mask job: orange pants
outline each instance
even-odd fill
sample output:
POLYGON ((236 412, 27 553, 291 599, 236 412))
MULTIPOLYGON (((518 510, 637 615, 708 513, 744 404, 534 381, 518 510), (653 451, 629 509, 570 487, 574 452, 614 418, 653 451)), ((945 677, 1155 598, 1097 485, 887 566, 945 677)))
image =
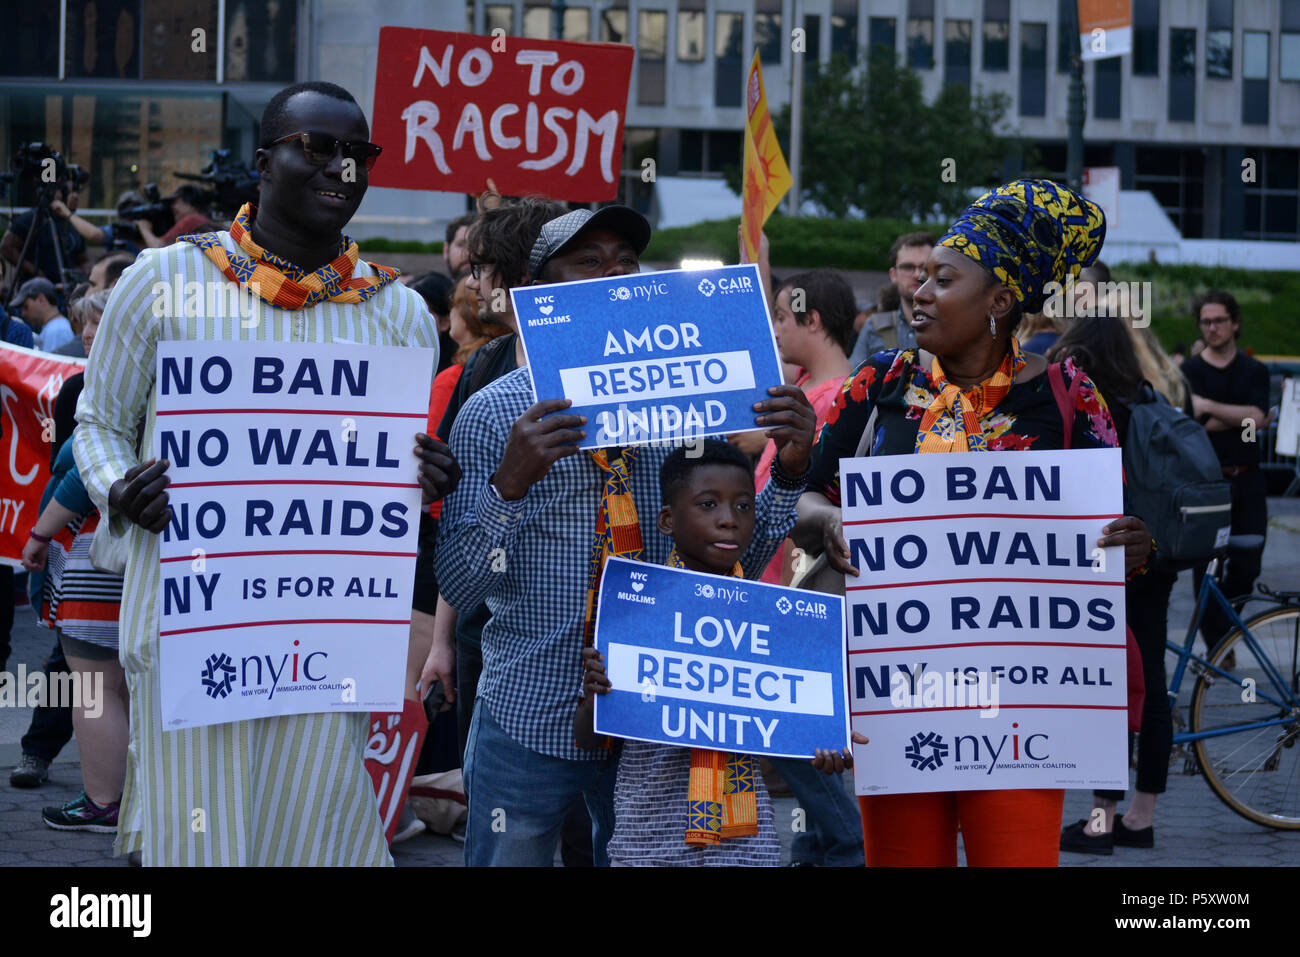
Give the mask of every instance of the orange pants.
POLYGON ((959 824, 969 866, 1058 866, 1064 791, 1035 789, 859 796, 867 866, 956 866, 959 824))

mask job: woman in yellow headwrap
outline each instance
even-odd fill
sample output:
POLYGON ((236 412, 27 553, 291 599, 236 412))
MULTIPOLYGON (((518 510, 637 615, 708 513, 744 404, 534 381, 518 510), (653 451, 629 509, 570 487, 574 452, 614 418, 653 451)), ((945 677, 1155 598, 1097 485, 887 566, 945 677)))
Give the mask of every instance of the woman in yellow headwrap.
MULTIPOLYGON (((973 203, 931 251, 922 285, 914 294, 912 324, 919 348, 878 353, 851 374, 819 437, 807 489, 801 500, 795 541, 811 551, 824 550, 832 567, 856 576, 840 526, 839 459, 853 457, 875 411, 870 455, 1005 450, 1054 450, 1066 447, 1064 422, 1042 356, 1024 353, 1013 334, 1021 315, 1041 311, 1046 283, 1063 281, 1097 258, 1106 230, 1101 208, 1063 186, 1046 181, 1022 180, 994 189, 973 203)), ((1027 789, 860 797, 867 865, 956 865, 956 833, 960 826, 968 862, 977 865, 1055 865, 1058 861, 1063 791, 1027 789)), ((1062 370, 1066 387, 1079 380, 1070 448, 1116 446, 1115 429, 1105 402, 1084 374, 1067 360, 1062 370)), ((1150 549, 1150 534, 1138 519, 1125 516, 1104 527, 1099 544, 1123 546, 1129 569, 1142 565, 1150 549)))

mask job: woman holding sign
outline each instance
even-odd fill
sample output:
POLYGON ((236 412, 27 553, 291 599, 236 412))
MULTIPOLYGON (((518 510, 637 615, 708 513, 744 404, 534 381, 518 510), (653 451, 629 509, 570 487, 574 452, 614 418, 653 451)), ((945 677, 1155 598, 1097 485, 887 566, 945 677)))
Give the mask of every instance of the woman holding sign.
MULTIPOLYGON (((1116 445, 1115 428, 1105 403, 1088 378, 1069 361, 1060 366, 1064 385, 1075 398, 1069 422, 1065 421, 1043 357, 1025 353, 1013 333, 1022 315, 1041 310, 1046 283, 1065 280, 1096 259, 1105 235, 1104 215, 1098 206, 1060 184, 1022 179, 989 192, 969 207, 931 251, 922 285, 914 294, 912 324, 919 348, 878 353, 849 376, 818 440, 806 492, 800 502, 796 542, 812 550, 824 550, 832 567, 856 577, 841 527, 839 460, 863 454, 882 455, 1110 447, 1116 445)), ((1026 789, 860 796, 867 865, 955 866, 958 827, 971 865, 1056 865, 1064 791, 1026 789)), ((1101 529, 1100 546, 1124 546, 1127 568, 1142 564, 1150 548, 1150 536, 1139 520, 1124 516, 1101 529)))

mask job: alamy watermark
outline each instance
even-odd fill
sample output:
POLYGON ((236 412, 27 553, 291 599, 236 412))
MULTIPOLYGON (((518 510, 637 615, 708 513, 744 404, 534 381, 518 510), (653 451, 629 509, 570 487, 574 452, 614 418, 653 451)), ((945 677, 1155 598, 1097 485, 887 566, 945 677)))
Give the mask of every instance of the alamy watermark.
POLYGON ((1077 282, 1069 276, 1064 284, 1053 281, 1044 286, 1045 301, 1042 312, 1049 318, 1120 318, 1130 320, 1135 328, 1147 328, 1150 324, 1153 299, 1152 286, 1150 281, 1094 282, 1077 282))
POLYGON ((41 671, 28 672, 26 664, 19 664, 16 672, 0 672, 0 708, 25 708, 46 707, 83 709, 89 718, 97 718, 103 713, 104 691, 104 676, 102 672, 58 672, 51 674, 41 671))

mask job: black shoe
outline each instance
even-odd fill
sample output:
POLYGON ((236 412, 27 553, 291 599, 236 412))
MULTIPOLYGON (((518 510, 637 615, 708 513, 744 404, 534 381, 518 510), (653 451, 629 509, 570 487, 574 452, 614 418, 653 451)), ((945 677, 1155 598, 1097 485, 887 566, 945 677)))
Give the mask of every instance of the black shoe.
POLYGON ((1153 826, 1135 830, 1128 829, 1123 822, 1123 816, 1117 814, 1115 818, 1113 835, 1114 845, 1119 846, 1141 848, 1154 848, 1154 837, 1153 826))
POLYGON ((1114 837, 1112 833, 1095 834, 1090 832, 1089 827, 1091 819, 1085 818, 1063 829, 1060 844, 1060 850, 1069 852, 1086 853, 1107 856, 1113 855, 1114 837))
POLYGON ((18 765, 11 772, 9 782, 12 787, 19 788, 36 788, 48 780, 49 762, 34 755, 22 754, 18 765))

